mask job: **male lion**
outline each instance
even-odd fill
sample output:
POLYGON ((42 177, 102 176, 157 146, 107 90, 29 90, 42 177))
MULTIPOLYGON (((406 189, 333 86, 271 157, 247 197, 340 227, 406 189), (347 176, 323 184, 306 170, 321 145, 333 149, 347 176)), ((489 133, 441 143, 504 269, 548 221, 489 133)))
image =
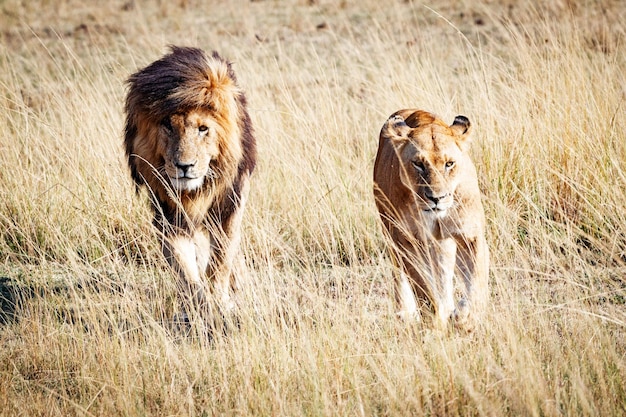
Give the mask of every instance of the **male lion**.
POLYGON ((429 112, 413 109, 405 109, 392 114, 382 127, 374 170, 374 194, 377 207, 387 236, 391 242, 390 252, 397 269, 395 281, 396 297, 401 316, 420 318, 418 303, 429 304, 435 311, 436 323, 444 327, 450 318, 458 325, 468 324, 471 311, 480 311, 486 302, 489 261, 488 249, 484 234, 485 220, 475 168, 468 154, 470 123, 466 117, 458 115, 450 126, 429 112), (464 284, 463 296, 455 307, 453 280, 455 267, 464 284))
POLYGON ((238 285, 239 281, 235 274, 234 262, 238 255, 242 217, 249 190, 249 179, 256 162, 256 144, 246 106, 246 98, 238 86, 230 63, 221 58, 217 52, 208 55, 198 48, 172 46, 170 53, 130 76, 127 82, 129 87, 126 103, 125 146, 130 171, 138 189, 145 184, 152 197, 154 213, 154 225, 164 234, 163 253, 179 277, 179 283, 186 302, 207 311, 209 293, 223 312, 233 307, 229 289, 238 285))

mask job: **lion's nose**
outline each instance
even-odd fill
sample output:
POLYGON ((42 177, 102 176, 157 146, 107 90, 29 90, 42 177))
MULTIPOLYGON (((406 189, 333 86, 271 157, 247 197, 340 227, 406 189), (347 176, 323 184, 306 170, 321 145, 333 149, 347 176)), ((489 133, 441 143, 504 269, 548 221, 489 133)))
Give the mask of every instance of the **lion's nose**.
POLYGON ((427 194, 427 198, 431 201, 437 205, 441 198, 441 197, 428 196, 427 194))
POLYGON ((175 164, 176 168, 180 170, 182 172, 183 176, 186 176, 188 172, 188 170, 194 166, 195 164, 195 162, 190 163, 184 162, 176 162, 175 164))

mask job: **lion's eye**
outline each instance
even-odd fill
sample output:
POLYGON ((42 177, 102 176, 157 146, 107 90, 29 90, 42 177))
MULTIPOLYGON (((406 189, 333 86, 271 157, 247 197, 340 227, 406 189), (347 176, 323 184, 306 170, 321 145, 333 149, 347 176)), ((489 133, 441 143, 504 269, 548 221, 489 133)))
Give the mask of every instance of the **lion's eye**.
POLYGON ((170 132, 174 131, 173 130, 173 126, 172 128, 171 120, 168 118, 164 118, 161 123, 164 128, 170 132))
POLYGON ((452 169, 455 165, 455 162, 453 161, 447 161, 445 164, 445 168, 448 170, 452 169))
POLYGON ((204 132, 208 131, 208 127, 204 125, 202 125, 198 127, 199 132, 204 132))
POLYGON ((420 172, 424 172, 425 171, 425 167, 423 163, 424 162, 418 161, 412 161, 412 165, 420 172))

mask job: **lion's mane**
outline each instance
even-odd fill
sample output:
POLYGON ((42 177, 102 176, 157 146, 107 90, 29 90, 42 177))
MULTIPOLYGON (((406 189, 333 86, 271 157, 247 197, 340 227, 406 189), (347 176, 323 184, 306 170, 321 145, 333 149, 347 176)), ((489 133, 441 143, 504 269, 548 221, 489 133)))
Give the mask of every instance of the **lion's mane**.
POLYGON ((160 206, 155 208, 155 222, 161 222, 163 216, 173 226, 186 228, 189 217, 204 218, 208 215, 214 218, 226 218, 237 208, 242 179, 246 179, 253 170, 256 162, 256 146, 247 109, 246 97, 239 87, 230 63, 214 52, 209 56, 199 48, 171 46, 170 53, 130 76, 127 82, 129 88, 126 100, 125 149, 132 177, 138 188, 147 184, 160 206), (175 201, 159 169, 163 164, 163 144, 159 142, 159 126, 170 116, 198 108, 209 110, 218 126, 220 157, 210 163, 216 175, 214 180, 205 182, 200 189, 178 195, 179 201, 175 201), (201 205, 210 207, 209 213, 191 213, 198 199, 211 200, 201 205), (188 214, 180 216, 180 203, 188 214))

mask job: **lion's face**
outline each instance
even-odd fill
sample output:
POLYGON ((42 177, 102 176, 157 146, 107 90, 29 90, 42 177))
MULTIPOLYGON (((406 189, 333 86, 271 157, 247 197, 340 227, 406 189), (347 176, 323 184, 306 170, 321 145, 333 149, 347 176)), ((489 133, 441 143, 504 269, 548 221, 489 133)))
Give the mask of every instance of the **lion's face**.
POLYGON ((208 110, 196 109, 173 115, 163 121, 159 133, 159 141, 164 153, 164 170, 174 189, 181 191, 194 191, 201 187, 207 179, 215 178, 216 173, 210 164, 219 156, 218 138, 217 131, 218 125, 208 110))
POLYGON ((463 171, 462 166, 465 162, 465 142, 469 128, 469 122, 464 116, 458 116, 453 125, 449 126, 433 121, 424 123, 418 115, 405 121, 401 116, 390 118, 386 125, 387 132, 392 140, 400 163, 401 182, 414 193, 417 206, 422 210, 440 216, 444 216, 450 208, 455 205, 455 191, 462 180, 463 171))

